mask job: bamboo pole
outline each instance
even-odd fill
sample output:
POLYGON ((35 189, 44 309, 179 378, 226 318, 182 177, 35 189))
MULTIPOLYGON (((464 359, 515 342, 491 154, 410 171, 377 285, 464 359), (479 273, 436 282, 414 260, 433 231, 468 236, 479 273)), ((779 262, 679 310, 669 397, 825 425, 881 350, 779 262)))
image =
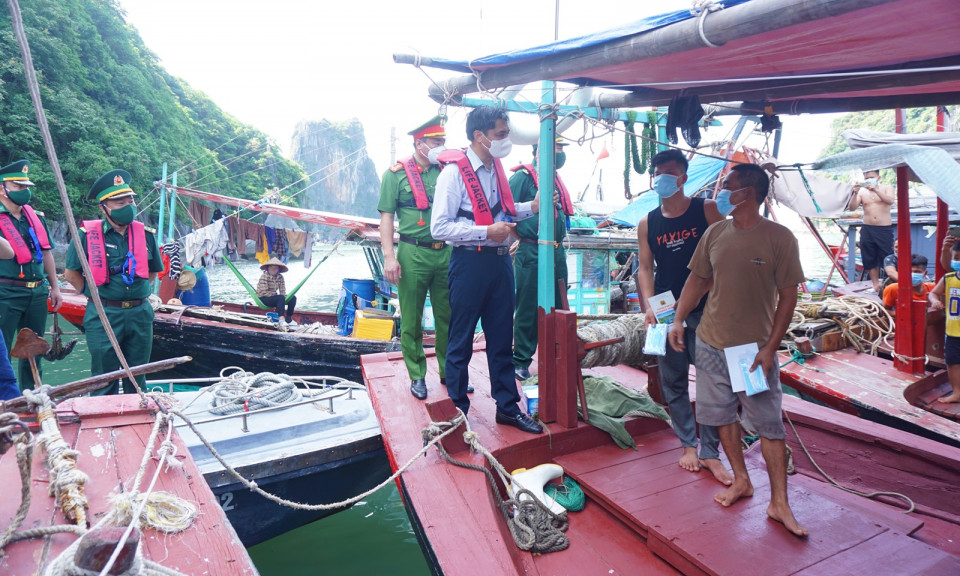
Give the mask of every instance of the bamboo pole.
MULTIPOLYGON (((102 375, 94 376, 63 385, 53 387, 48 394, 51 399, 64 400, 99 390, 105 387, 112 381, 127 376, 127 370, 116 370, 102 375)), ((191 356, 182 356, 130 367, 130 371, 134 375, 146 374, 165 370, 192 360, 191 356)), ((27 408, 26 399, 21 396, 1 403, 0 411, 21 411, 27 408)))

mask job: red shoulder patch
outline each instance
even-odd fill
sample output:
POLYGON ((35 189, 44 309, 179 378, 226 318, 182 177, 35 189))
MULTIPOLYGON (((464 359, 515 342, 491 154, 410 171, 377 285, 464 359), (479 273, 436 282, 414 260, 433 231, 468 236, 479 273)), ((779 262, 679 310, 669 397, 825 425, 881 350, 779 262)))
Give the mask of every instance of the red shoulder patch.
POLYGON ((401 170, 403 170, 403 164, 399 162, 389 168, 390 171, 395 173, 401 170))

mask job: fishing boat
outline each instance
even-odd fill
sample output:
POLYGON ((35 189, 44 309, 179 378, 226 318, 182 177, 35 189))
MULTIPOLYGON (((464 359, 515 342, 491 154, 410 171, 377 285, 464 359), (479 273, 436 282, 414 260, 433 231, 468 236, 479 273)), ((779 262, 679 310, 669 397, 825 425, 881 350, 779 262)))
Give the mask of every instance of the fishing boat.
MULTIPOLYGON (((687 574, 833 574, 850 573, 953 574, 960 571, 960 516, 941 490, 954 490, 960 477, 960 451, 955 447, 797 399, 785 398, 783 404, 795 472, 788 482, 789 497, 800 522, 811 534, 800 540, 764 515, 766 474, 756 449, 746 455, 759 494, 725 509, 711 501, 720 487, 709 475, 688 473, 675 465, 680 444, 665 422, 651 418, 628 418, 625 425, 638 450, 620 450, 605 433, 577 419, 578 346, 573 313, 553 309, 551 241, 552 213, 541 211, 539 308, 542 334, 537 366, 540 416, 550 433, 534 436, 495 424, 494 403, 485 389, 484 348, 475 346, 470 378, 478 386, 465 421, 447 399, 418 402, 404 396, 402 359, 394 353, 367 356, 361 361, 394 470, 422 447, 425 429, 445 448, 404 468, 398 484, 427 558, 438 574, 682 573, 687 574), (553 464, 581 484, 586 498, 582 512, 568 512, 564 521, 549 517, 534 529, 557 543, 532 554, 529 540, 516 531, 516 518, 530 507, 508 499, 508 487, 518 470, 553 464), (896 501, 863 499, 837 487, 896 492, 896 501), (454 430, 441 439, 437 431, 454 430)), ((954 36, 959 16, 949 0, 738 0, 698 5, 692 14, 682 10, 577 39, 461 62, 421 55, 394 55, 397 62, 461 72, 460 76, 435 80, 428 91, 439 102, 469 105, 501 105, 498 99, 469 98, 470 93, 545 80, 539 105, 502 104, 514 112, 541 111, 541 148, 552 143, 554 118, 574 114, 601 122, 610 117, 607 109, 674 104, 678 113, 695 97, 721 113, 761 115, 763 123, 776 125, 775 114, 849 111, 960 103, 960 79, 953 67, 960 59, 954 36), (553 90, 555 81, 619 89, 598 96, 589 108, 559 105, 553 90), (883 46, 873 41, 883 29, 883 46)), ((904 301, 897 312, 897 339, 893 364, 900 373, 922 374, 922 350, 906 334, 922 328, 904 301)), ((591 369, 640 392, 649 382, 646 372, 623 365, 591 369)), ((862 353, 850 356, 851 372, 877 373, 883 359, 862 353)), ((901 274, 908 275, 909 233, 901 216, 901 274)), ((693 135, 697 119, 683 116, 672 121, 693 135)), ((438 367, 428 363, 428 388, 439 389, 438 367)), ((540 179, 552 177, 552 164, 544 159, 540 179)), ((901 206, 906 205, 906 175, 898 192, 901 206)), ((946 211, 938 206, 938 222, 946 222, 946 211)))
MULTIPOLYGON (((0 405, 3 421, 0 446, 0 478, 10 494, 0 502, 0 517, 10 522, 1 541, 0 571, 7 574, 84 573, 129 573, 130 569, 165 570, 183 574, 257 575, 256 569, 208 484, 195 481, 201 473, 175 428, 167 425, 167 408, 155 400, 131 394, 74 398, 69 397, 105 386, 115 373, 36 392, 34 399, 40 404, 35 417, 22 397, 0 405), (6 537, 20 529, 26 536, 10 540, 6 537), (45 450, 34 449, 33 444, 43 442, 45 450)), ((159 366, 134 367, 135 373, 154 371, 159 366)))
POLYGON ((242 544, 249 547, 349 507, 333 505, 369 490, 389 477, 390 469, 382 443, 379 425, 366 390, 359 384, 332 377, 291 378, 269 373, 253 374, 235 370, 219 378, 156 381, 155 385, 180 390, 192 386, 205 386, 197 391, 177 391, 172 394, 182 405, 180 412, 191 419, 190 425, 178 417, 175 426, 191 456, 236 531, 242 544), (304 504, 303 509, 271 501, 251 489, 251 484, 279 498, 304 504), (215 457, 207 444, 215 449, 220 458, 215 457), (259 401, 262 396, 270 397, 270 402, 259 401))

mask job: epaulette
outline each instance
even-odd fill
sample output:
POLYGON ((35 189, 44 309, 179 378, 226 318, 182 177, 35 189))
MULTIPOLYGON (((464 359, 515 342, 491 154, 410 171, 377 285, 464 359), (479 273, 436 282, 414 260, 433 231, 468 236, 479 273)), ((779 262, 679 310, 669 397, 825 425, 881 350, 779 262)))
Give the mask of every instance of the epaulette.
POLYGON ((144 226, 144 230, 153 234, 156 234, 156 229, 146 226, 144 226))
POLYGON ((81 227, 78 228, 78 230, 83 232, 86 233, 86 232, 85 228, 81 226, 81 227))
POLYGON ((403 169, 403 164, 399 162, 389 168, 390 171, 395 173, 403 169))
POLYGON ((45 214, 41 211, 35 211, 35 214, 41 217, 45 217, 45 214))

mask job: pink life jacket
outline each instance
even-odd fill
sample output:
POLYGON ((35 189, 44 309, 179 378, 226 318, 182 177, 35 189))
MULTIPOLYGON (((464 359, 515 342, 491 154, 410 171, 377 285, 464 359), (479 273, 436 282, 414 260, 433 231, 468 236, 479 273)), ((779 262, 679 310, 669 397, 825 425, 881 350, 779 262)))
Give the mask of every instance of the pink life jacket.
POLYGON ((494 216, 499 213, 501 209, 511 216, 516 216, 516 210, 511 190, 500 159, 494 158, 494 169, 500 202, 491 209, 476 174, 468 158, 463 150, 446 150, 439 155, 440 162, 446 164, 456 162, 471 201, 473 212, 458 211, 458 216, 470 217, 477 225, 488 226, 494 224, 494 216))
MULTIPOLYGON (((110 273, 103 231, 103 220, 98 220, 83 221, 83 226, 86 232, 87 256, 96 285, 101 286, 109 282, 110 273)), ((136 277, 145 279, 149 278, 148 258, 144 225, 140 222, 134 221, 128 227, 128 246, 127 259, 124 265, 124 271, 128 272, 132 267, 136 277)))
MULTIPOLYGON (((13 247, 18 264, 25 264, 33 260, 35 255, 30 250, 17 229, 13 221, 13 217, 8 213, 0 216, 0 231, 13 247)), ((51 246, 47 232, 34 210, 28 205, 22 205, 22 214, 27 218, 30 227, 36 236, 36 241, 39 245, 38 250, 50 250, 51 246)), ((42 256, 36 259, 42 262, 42 256)))
POLYGON ((419 210, 427 210, 430 206, 430 202, 427 196, 426 189, 420 174, 419 165, 413 156, 402 162, 405 173, 411 188, 412 193, 415 201, 415 207, 419 210))
MULTIPOLYGON (((555 174, 555 187, 559 195, 561 207, 565 215, 570 216, 574 214, 574 210, 570 195, 561 179, 559 174, 555 174)), ((515 172, 521 169, 525 169, 533 178, 534 186, 539 190, 538 172, 531 164, 523 164, 512 168, 512 171, 515 172)))

